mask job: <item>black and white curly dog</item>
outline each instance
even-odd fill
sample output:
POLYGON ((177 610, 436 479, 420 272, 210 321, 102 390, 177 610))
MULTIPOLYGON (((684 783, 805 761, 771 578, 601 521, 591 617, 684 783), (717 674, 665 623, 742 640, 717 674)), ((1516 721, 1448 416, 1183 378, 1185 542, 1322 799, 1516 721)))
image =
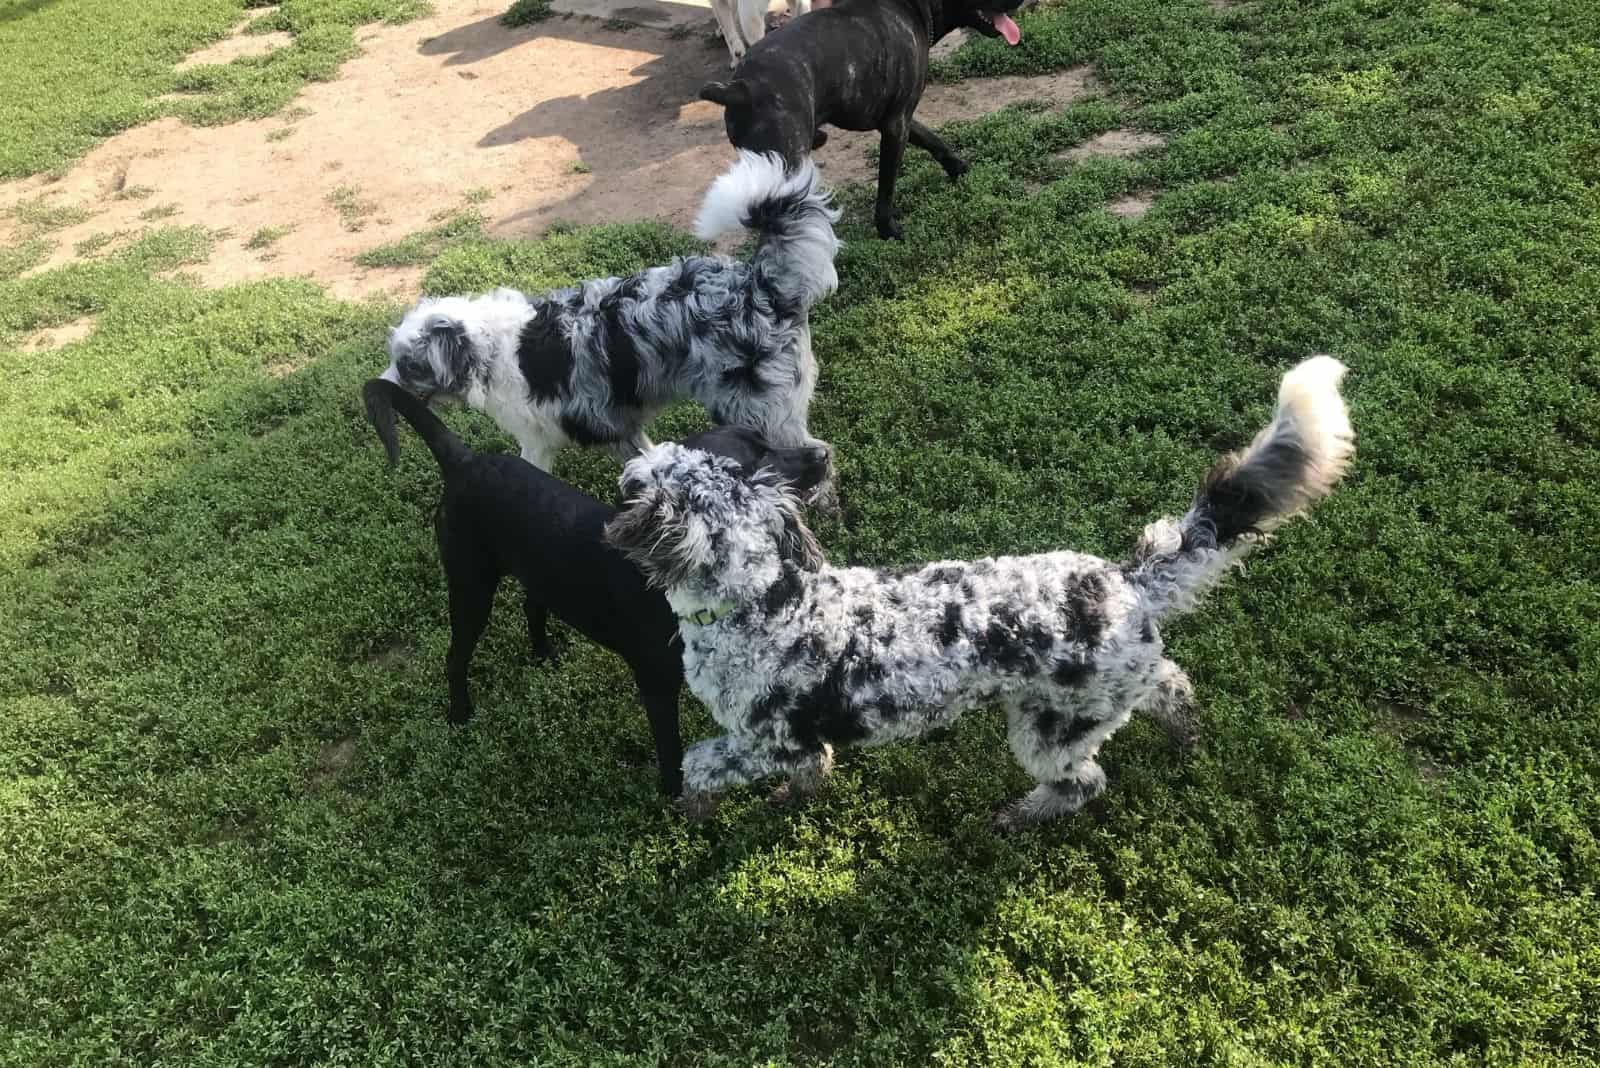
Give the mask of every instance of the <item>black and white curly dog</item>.
POLYGON ((505 288, 481 296, 426 298, 409 311, 388 338, 391 366, 380 376, 426 400, 453 399, 486 413, 519 442, 523 458, 547 471, 562 445, 607 445, 626 458, 651 446, 643 428, 664 406, 687 395, 701 402, 717 424, 752 428, 777 447, 821 446, 806 427, 817 374, 808 325, 808 309, 837 287, 835 211, 810 162, 789 172, 777 157, 743 152, 733 167, 710 187, 695 232, 706 241, 743 225, 759 233, 756 249, 748 262, 720 256, 691 256, 623 278, 597 279, 535 297, 505 288))
POLYGON ((1148 525, 1129 560, 1114 562, 1074 552, 931 564, 911 572, 829 567, 790 494, 776 477, 745 478, 719 458, 667 442, 628 462, 621 479, 626 506, 608 525, 606 536, 663 589, 681 624, 687 682, 728 734, 692 745, 683 764, 685 794, 709 797, 735 784, 786 771, 795 790, 813 790, 830 762, 832 744, 874 744, 921 735, 980 705, 998 701, 1006 709, 1011 749, 1039 785, 996 818, 1008 830, 1075 811, 1104 790, 1105 774, 1095 758, 1102 744, 1139 709, 1180 725, 1188 719, 1192 687, 1182 670, 1164 655, 1158 626, 1166 616, 1189 608, 1274 527, 1332 490, 1354 453, 1353 434, 1338 386, 1346 368, 1325 355, 1302 363, 1283 377, 1274 418, 1242 452, 1221 458, 1205 478, 1187 513, 1148 525))

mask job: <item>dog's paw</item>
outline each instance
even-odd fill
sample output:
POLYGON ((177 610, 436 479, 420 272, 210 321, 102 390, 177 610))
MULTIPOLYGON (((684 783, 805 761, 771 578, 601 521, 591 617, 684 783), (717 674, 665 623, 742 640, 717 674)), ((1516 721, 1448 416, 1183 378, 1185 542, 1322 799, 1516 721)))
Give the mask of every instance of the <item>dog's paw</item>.
POLYGON ((812 150, 820 149, 828 142, 829 134, 824 130, 818 129, 815 133, 812 145, 812 150))
POLYGON ((1197 722, 1190 722, 1165 725, 1169 746, 1177 756, 1182 757, 1189 755, 1198 747, 1201 737, 1197 722))
POLYGON ((547 640, 541 643, 531 644, 530 649, 530 656, 534 663, 547 662, 552 665, 559 664, 561 652, 551 642, 547 640))
POLYGON ((970 163, 960 158, 952 158, 945 168, 949 180, 953 182, 958 181, 970 171, 971 167, 970 163))
POLYGON ((785 807, 809 802, 822 793, 825 783, 819 776, 794 776, 782 782, 769 792, 767 800, 772 807, 785 807))
POLYGON ((475 709, 469 704, 459 706, 451 706, 447 712, 447 719, 451 726, 456 727, 464 726, 473 718, 475 709))
POLYGON ((881 239, 888 240, 903 240, 903 234, 900 226, 894 216, 880 216, 875 219, 876 229, 881 239))
POLYGON ((712 793, 699 792, 697 793, 687 793, 678 798, 675 804, 686 820, 692 823, 701 823, 713 817, 720 806, 720 796, 712 793))
POLYGON ((1028 818, 1022 810, 1023 806, 1016 801, 999 807, 991 816, 991 826, 995 832, 1008 835, 1020 832, 1034 825, 1034 821, 1028 818))

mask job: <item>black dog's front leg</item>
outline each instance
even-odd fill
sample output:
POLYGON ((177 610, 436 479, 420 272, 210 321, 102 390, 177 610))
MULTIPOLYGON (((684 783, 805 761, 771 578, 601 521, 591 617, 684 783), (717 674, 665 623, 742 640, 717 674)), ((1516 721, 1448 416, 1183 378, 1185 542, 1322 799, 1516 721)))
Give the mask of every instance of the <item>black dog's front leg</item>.
POLYGON ((682 774, 683 751, 678 718, 678 694, 675 688, 672 693, 646 691, 641 683, 641 697, 648 719, 655 746, 660 789, 668 797, 678 797, 682 792, 683 781, 682 774))
POLYGON ((941 166, 952 181, 959 179, 970 169, 970 165, 955 153, 953 149, 929 128, 912 119, 909 124, 909 139, 912 144, 930 153, 941 166))
POLYGON ((898 239, 902 237, 900 228, 896 222, 892 205, 895 185, 905 146, 910 119, 902 115, 881 128, 880 158, 877 195, 874 214, 875 224, 880 237, 886 239, 898 239))

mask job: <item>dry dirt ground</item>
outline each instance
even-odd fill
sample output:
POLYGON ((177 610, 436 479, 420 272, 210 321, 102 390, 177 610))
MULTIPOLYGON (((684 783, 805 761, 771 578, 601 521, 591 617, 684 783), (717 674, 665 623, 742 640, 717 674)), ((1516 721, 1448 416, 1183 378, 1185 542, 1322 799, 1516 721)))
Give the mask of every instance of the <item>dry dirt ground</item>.
MULTIPOLYGON (((0 186, 0 216, 19 200, 43 197, 47 205, 86 207, 93 217, 50 236, 59 243, 43 270, 82 254, 102 254, 155 218, 229 232, 197 274, 213 286, 271 275, 309 275, 342 297, 415 296, 418 269, 364 269, 351 262, 358 253, 428 227, 432 218, 463 205, 468 191, 477 191, 491 234, 532 237, 557 220, 584 223, 656 218, 687 228, 709 182, 732 159, 717 106, 695 100, 699 87, 726 72, 726 55, 708 13, 703 31, 686 36, 641 27, 621 32, 593 19, 560 16, 519 30, 500 25, 503 1, 437 0, 433 16, 400 26, 369 26, 357 36, 363 54, 345 64, 336 80, 308 86, 283 115, 200 129, 170 118, 118 134, 55 180, 43 175, 0 186), (265 247, 246 247, 265 228, 293 228, 265 247)), ((1001 78, 930 87, 917 116, 931 126, 988 112, 1020 99, 1074 100, 1095 89, 1087 71, 1074 70, 1039 78, 1001 78)), ((831 182, 872 178, 866 156, 877 135, 836 132, 817 158, 831 182)), ((237 35, 184 62, 220 62, 277 47, 283 38, 237 35)), ((0 245, 21 238, 16 221, 0 217, 0 245)), ((1110 137, 1103 149, 1126 153, 1130 146, 1110 137)))

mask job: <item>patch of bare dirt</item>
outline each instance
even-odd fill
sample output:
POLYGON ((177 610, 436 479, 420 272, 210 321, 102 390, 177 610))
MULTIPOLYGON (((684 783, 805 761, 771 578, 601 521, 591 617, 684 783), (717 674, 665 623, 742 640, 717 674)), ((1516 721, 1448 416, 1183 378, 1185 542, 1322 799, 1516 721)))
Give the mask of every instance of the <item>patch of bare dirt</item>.
POLYGON ((1117 129, 1099 135, 1058 154, 1056 158, 1068 161, 1080 161, 1094 157, 1104 157, 1122 159, 1131 157, 1141 152, 1165 146, 1165 139, 1152 133, 1130 129, 1117 129))
POLYGON ((175 68, 180 71, 207 64, 224 64, 238 58, 261 56, 293 42, 293 36, 283 30, 259 34, 237 33, 185 57, 175 68))
POLYGON ((1155 200, 1155 194, 1150 192, 1142 192, 1120 198, 1107 204, 1105 209, 1114 215, 1131 220, 1136 220, 1146 214, 1153 205, 1155 200))
POLYGON ((309 774, 309 784, 315 789, 326 785, 330 782, 352 762, 357 750, 357 741, 356 736, 350 735, 325 743, 319 751, 316 762, 309 774))
POLYGON ((20 346, 23 351, 38 351, 60 348, 88 337, 93 331, 96 325, 96 318, 92 315, 78 318, 59 326, 43 328, 24 336, 20 346))
MULTIPOLYGON (((353 256, 430 226, 433 215, 461 206, 468 190, 488 191, 479 207, 494 235, 533 237, 557 220, 586 223, 653 218, 687 228, 710 181, 732 160, 718 107, 695 99, 700 86, 726 74, 726 48, 701 34, 678 38, 652 29, 608 30, 598 20, 560 17, 515 30, 501 26, 502 0, 435 0, 433 16, 404 25, 370 27, 359 36, 363 54, 345 64, 337 81, 306 86, 288 112, 271 118, 200 129, 169 118, 124 132, 97 147, 58 181, 42 176, 0 185, 0 213, 19 200, 43 196, 50 205, 85 205, 98 211, 93 222, 64 229, 46 269, 72 259, 74 245, 98 232, 141 229, 157 222, 139 217, 152 205, 175 204, 178 210, 160 225, 198 224, 228 232, 207 263, 185 269, 212 286, 283 274, 311 276, 341 297, 414 297, 420 270, 356 267, 353 256), (252 235, 268 227, 294 230, 267 248, 245 248, 252 235), (375 206, 356 229, 339 207, 353 201, 375 206)), ((1001 78, 929 87, 917 117, 932 126, 984 114, 1021 99, 1067 103, 1097 89, 1086 69, 1035 78, 1001 78)), ((836 132, 817 157, 831 183, 875 178, 865 156, 877 135, 836 132)), ((0 244, 20 239, 15 224, 0 218, 0 244)))

